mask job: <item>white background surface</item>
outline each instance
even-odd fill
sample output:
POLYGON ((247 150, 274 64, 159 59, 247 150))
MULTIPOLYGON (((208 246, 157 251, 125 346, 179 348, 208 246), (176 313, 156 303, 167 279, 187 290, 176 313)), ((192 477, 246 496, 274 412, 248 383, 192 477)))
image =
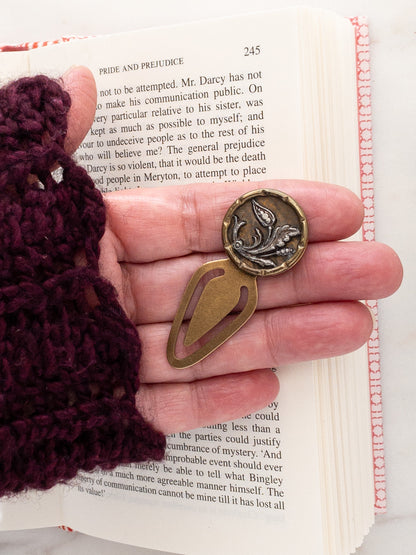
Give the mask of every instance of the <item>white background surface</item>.
MULTIPOLYGON (((415 323, 416 305, 415 221, 416 217, 416 4, 414 0, 255 0, 212 0, 208 1, 166 0, 137 1, 73 0, 64 4, 54 0, 0 0, 0 43, 50 39, 65 35, 96 35, 256 11, 302 4, 331 9, 345 16, 368 15, 370 27, 373 110, 374 165, 376 196, 376 218, 377 240, 390 244, 400 255, 404 265, 404 281, 400 290, 392 298, 379 302, 382 357, 385 446, 387 471, 388 513, 377 517, 375 525, 359 550, 359 555, 413 555, 416 551, 416 363, 415 359, 416 329, 415 323)), ((93 554, 147 555, 155 552, 108 542, 74 533, 70 534, 57 529, 0 533, 0 553, 9 555, 38 554, 93 554)))

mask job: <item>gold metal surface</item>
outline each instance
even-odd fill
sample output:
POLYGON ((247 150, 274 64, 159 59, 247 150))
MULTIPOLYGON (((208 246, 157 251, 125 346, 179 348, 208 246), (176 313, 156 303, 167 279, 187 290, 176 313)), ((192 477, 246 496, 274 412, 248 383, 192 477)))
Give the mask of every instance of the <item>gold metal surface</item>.
POLYGON ((257 286, 255 277, 241 272, 227 259, 205 263, 192 277, 185 291, 180 306, 173 322, 168 341, 167 356, 169 363, 176 368, 185 368, 198 362, 210 354, 240 329, 253 313, 257 304, 257 286), (188 326, 184 341, 184 346, 191 346, 226 318, 236 306, 240 298, 241 290, 244 286, 247 290, 247 297, 244 308, 240 312, 230 316, 230 320, 221 330, 190 354, 180 357, 176 355, 178 337, 181 326, 184 322, 184 316, 197 286, 203 275, 215 269, 220 269, 224 271, 223 275, 211 279, 203 290, 188 326))
POLYGON ((235 201, 224 217, 222 232, 224 247, 229 258, 204 264, 192 277, 185 291, 180 306, 173 322, 167 345, 167 357, 170 364, 177 368, 185 368, 198 362, 210 354, 240 329, 254 312, 257 304, 257 276, 277 275, 290 269, 303 257, 308 241, 308 229, 305 216, 299 205, 286 194, 276 190, 260 189, 245 194, 235 201), (187 323, 187 311, 192 313, 187 323), (198 298, 197 291, 202 288, 198 298))

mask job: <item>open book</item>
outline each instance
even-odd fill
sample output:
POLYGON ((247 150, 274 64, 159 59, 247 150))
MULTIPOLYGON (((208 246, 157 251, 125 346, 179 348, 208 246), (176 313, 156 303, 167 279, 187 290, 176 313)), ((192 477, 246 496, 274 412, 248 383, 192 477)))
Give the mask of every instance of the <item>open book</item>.
MULTIPOLYGON (((103 191, 130 187, 163 186, 192 182, 247 180, 258 181, 271 178, 299 178, 326 181, 347 186, 364 198, 367 211, 363 239, 373 238, 371 151, 367 27, 362 19, 349 20, 324 11, 300 8, 102 37, 66 42, 27 51, 1 53, 1 82, 26 74, 60 75, 73 64, 83 64, 93 69, 98 85, 98 101, 95 123, 76 156, 103 191)), ((104 538, 176 553, 207 554, 237 554, 332 555, 350 553, 359 545, 374 520, 374 511, 384 508, 384 476, 380 403, 378 342, 375 334, 369 346, 347 356, 278 368, 281 390, 278 399, 263 411, 231 422, 170 436, 165 460, 160 463, 133 464, 113 470, 79 474, 70 486, 59 486, 45 493, 32 492, 1 503, 1 529, 10 529, 61 525, 104 538)))

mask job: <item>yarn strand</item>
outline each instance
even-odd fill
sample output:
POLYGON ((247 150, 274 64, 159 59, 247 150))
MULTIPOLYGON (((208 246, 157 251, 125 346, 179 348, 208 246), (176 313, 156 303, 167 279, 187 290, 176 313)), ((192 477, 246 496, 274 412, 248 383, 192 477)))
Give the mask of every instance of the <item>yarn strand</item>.
POLYGON ((165 437, 147 424, 136 408, 135 399, 139 384, 140 341, 135 327, 122 310, 114 287, 98 274, 99 243, 105 229, 105 209, 102 196, 87 173, 64 150, 70 98, 58 82, 43 76, 17 80, 0 90, 0 496, 16 493, 29 488, 46 489, 73 478, 79 470, 89 471, 99 466, 109 469, 119 464, 164 458, 165 437), (62 169, 62 177, 58 181, 51 169, 57 162, 62 169), (75 263, 80 254, 85 261, 82 265, 75 263))

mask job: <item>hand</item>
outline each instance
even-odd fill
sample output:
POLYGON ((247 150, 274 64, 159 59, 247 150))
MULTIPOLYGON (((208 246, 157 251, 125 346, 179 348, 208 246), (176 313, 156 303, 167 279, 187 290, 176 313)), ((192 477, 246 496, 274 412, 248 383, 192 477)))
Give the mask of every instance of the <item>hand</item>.
MULTIPOLYGON (((361 226, 363 210, 360 200, 346 189, 328 184, 284 180, 254 183, 211 184, 122 191, 105 195, 107 210, 107 228, 101 243, 100 271, 117 288, 123 308, 137 327, 142 342, 141 387, 136 400, 139 410, 155 427, 167 434, 236 418, 264 407, 278 394, 278 381, 269 367, 304 360, 331 357, 357 349, 369 338, 374 324, 370 311, 357 300, 381 298, 395 292, 401 281, 402 271, 399 259, 390 248, 382 244, 361 242, 338 242, 354 233, 361 226), (309 224, 310 243, 302 260, 290 271, 279 276, 258 279, 259 299, 256 313, 240 331, 210 356, 191 368, 179 370, 171 367, 166 360, 166 344, 172 321, 187 283, 195 270, 208 260, 224 258, 221 240, 221 223, 226 210, 242 193, 262 186, 285 191, 303 207, 309 224)), ((73 151, 87 132, 95 105, 93 77, 84 69, 76 68, 64 77, 65 86, 74 98, 69 120, 68 149, 73 151)))

